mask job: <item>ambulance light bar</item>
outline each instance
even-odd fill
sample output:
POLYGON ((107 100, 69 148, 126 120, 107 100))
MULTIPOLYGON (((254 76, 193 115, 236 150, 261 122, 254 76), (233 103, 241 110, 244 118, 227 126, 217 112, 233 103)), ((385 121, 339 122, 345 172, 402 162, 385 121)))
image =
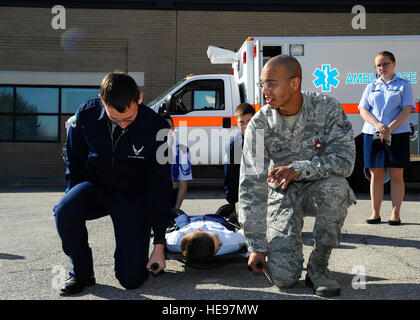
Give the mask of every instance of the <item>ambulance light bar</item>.
POLYGON ((231 64, 234 62, 239 60, 236 53, 230 50, 225 49, 213 46, 209 46, 207 51, 207 55, 210 60, 212 64, 231 64))

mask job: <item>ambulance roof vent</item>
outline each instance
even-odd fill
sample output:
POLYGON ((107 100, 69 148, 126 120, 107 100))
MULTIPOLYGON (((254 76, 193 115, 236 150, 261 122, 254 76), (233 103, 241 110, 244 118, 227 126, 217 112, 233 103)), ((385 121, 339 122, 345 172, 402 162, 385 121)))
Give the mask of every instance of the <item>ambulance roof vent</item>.
POLYGON ((212 64, 231 64, 234 62, 239 60, 237 57, 237 53, 233 52, 233 51, 213 46, 209 46, 207 51, 207 55, 210 60, 212 64))

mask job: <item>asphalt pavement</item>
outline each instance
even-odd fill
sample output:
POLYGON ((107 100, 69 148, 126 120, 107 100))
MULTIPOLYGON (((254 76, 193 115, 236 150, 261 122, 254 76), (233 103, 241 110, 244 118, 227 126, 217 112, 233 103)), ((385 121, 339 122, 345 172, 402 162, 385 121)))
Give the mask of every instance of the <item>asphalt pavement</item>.
MULTIPOLYGON (((177 260, 167 260, 166 273, 158 277, 150 277, 141 288, 126 291, 115 278, 113 257, 115 242, 110 216, 87 222, 89 242, 93 252, 95 276, 97 284, 80 294, 70 297, 60 297, 58 288, 72 265, 61 249, 61 243, 56 231, 52 208, 63 195, 64 187, 1 187, 0 194, 0 300, 186 300, 210 300, 214 299, 233 300, 327 300, 314 295, 304 282, 305 268, 298 284, 294 288, 280 289, 270 284, 264 275, 256 276, 249 272, 245 263, 233 263, 216 268, 204 270, 189 267, 177 260)), ((331 275, 341 284, 341 295, 332 300, 420 300, 420 188, 407 189, 401 212, 402 225, 390 227, 386 222, 390 216, 391 202, 388 193, 382 205, 382 223, 378 225, 369 225, 364 222, 370 216, 370 199, 368 194, 357 194, 358 204, 351 207, 344 225, 341 245, 333 251, 330 261, 331 275)), ((202 187, 195 186, 190 188, 181 208, 190 215, 213 213, 225 202, 222 186, 202 187)), ((306 217, 303 232, 304 268, 313 245, 312 232, 314 218, 306 217)))

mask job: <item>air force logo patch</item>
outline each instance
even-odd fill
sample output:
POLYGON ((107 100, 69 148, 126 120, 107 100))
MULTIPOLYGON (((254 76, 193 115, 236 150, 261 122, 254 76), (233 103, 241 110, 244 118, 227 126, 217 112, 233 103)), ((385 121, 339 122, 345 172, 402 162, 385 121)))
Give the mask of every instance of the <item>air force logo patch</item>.
POLYGON ((129 155, 128 158, 143 159, 145 158, 142 156, 140 156, 140 153, 143 151, 144 147, 145 146, 143 146, 138 149, 136 148, 134 144, 133 144, 132 148, 133 152, 134 155, 129 155))

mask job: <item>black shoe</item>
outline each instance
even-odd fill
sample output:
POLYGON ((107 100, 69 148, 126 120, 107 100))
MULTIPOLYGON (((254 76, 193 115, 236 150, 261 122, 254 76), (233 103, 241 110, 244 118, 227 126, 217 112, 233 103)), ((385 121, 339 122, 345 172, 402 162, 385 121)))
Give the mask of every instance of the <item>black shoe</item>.
POLYGON ((234 225, 239 227, 240 225, 236 214, 233 214, 226 219, 229 223, 234 224, 234 225))
POLYGON ((398 220, 388 220, 388 224, 391 225, 396 226, 394 225, 399 225, 401 224, 401 220, 400 219, 398 220))
POLYGON ((368 219, 367 218, 366 223, 371 224, 377 224, 381 223, 381 218, 379 217, 375 219, 368 219))
POLYGON ((93 276, 83 281, 78 280, 75 276, 70 276, 64 283, 63 287, 61 288, 60 295, 63 296, 71 295, 83 292, 86 287, 95 285, 96 284, 96 280, 93 276))
POLYGON ((183 214, 185 214, 185 212, 183 210, 179 209, 172 208, 171 211, 171 219, 174 219, 183 214))
POLYGON ((235 204, 225 204, 220 207, 215 214, 221 217, 226 218, 227 218, 233 214, 235 210, 235 204))

